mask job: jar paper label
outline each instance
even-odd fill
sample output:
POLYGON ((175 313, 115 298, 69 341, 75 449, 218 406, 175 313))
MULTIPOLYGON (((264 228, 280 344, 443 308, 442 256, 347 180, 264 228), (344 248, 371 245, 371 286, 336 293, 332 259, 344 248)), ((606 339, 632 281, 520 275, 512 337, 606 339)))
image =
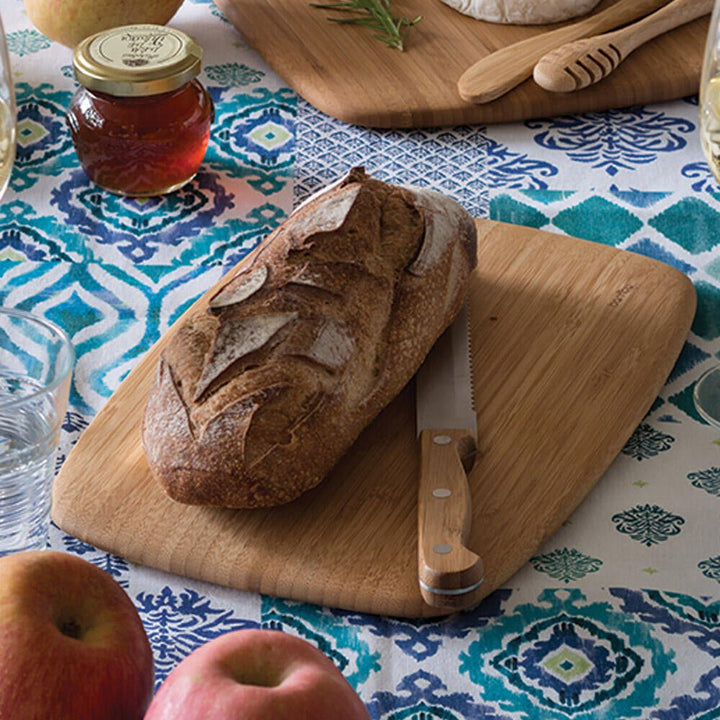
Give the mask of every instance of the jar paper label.
POLYGON ((124 28, 119 28, 117 32, 103 35, 89 49, 90 54, 95 56, 95 60, 109 67, 120 69, 148 67, 159 68, 174 64, 183 51, 184 43, 181 38, 165 28, 138 25, 124 28))

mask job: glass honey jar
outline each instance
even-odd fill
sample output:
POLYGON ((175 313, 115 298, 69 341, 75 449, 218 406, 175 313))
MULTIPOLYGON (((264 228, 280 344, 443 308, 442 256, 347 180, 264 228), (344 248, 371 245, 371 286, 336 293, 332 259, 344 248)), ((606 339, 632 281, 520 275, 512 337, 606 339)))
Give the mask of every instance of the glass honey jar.
POLYGON ((77 45, 73 58, 73 68, 80 86, 73 98, 67 114, 67 122, 80 163, 91 180, 99 186, 113 193, 130 196, 152 196, 168 193, 181 187, 195 176, 206 153, 214 112, 212 99, 198 79, 202 61, 202 48, 187 35, 169 27, 145 24, 119 27, 93 35, 77 45))

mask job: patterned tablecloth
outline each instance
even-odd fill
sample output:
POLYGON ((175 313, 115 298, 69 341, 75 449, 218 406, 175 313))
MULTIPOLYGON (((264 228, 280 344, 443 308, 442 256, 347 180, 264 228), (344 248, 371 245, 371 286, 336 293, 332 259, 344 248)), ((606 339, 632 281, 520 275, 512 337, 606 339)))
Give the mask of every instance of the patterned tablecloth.
POLYGON ((9 191, 0 204, 0 299, 5 305, 31 309, 61 324, 73 338, 78 358, 59 462, 134 364, 194 299, 286 217, 293 205, 355 164, 363 164, 380 179, 431 186, 455 197, 473 214, 581 237, 657 258, 687 273, 698 289, 698 312, 682 354, 657 401, 599 484, 564 526, 513 579, 474 610, 431 622, 369 616, 231 590, 137 566, 87 545, 53 527, 51 546, 85 557, 108 571, 125 587, 142 616, 155 653, 157 683, 194 648, 224 632, 245 627, 272 627, 305 637, 330 656, 361 695, 374 719, 638 718, 720 718, 720 433, 702 421, 692 405, 692 385, 720 355, 720 193, 702 157, 697 130, 697 98, 665 104, 498 126, 384 132, 348 126, 322 114, 297 97, 245 43, 210 0, 187 0, 171 24, 194 35, 206 49, 203 80, 216 102, 216 120, 203 170, 188 187, 167 197, 141 201, 121 199, 95 188, 80 169, 63 118, 74 89, 70 51, 46 39, 31 26, 20 0, 2 0, 18 104, 18 153, 9 191))

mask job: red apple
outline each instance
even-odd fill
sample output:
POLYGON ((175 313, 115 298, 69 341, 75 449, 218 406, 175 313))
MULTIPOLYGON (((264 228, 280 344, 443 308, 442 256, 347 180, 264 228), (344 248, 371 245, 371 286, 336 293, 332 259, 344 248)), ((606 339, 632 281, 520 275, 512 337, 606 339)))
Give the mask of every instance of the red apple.
POLYGON ((137 610, 125 591, 108 573, 79 557, 56 551, 27 551, 0 558, 0 720, 141 720, 152 696, 154 681, 152 650, 137 610))
POLYGON ((148 709, 146 720, 370 720, 366 707, 335 665, 318 649, 304 640, 280 631, 247 629, 231 632, 213 639, 192 652, 168 675, 148 709))

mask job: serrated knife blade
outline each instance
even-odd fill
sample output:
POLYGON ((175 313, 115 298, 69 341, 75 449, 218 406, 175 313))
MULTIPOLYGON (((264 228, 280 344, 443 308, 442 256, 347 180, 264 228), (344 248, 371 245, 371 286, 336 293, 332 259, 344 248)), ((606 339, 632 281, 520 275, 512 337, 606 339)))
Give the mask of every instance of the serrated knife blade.
POLYGON ((466 302, 458 316, 433 347, 416 376, 416 419, 420 450, 420 471, 418 505, 418 576, 421 594, 426 603, 434 607, 457 609, 473 606, 478 600, 484 576, 483 560, 467 547, 471 526, 471 497, 467 474, 474 458, 477 433, 477 417, 474 409, 468 308, 466 302))

